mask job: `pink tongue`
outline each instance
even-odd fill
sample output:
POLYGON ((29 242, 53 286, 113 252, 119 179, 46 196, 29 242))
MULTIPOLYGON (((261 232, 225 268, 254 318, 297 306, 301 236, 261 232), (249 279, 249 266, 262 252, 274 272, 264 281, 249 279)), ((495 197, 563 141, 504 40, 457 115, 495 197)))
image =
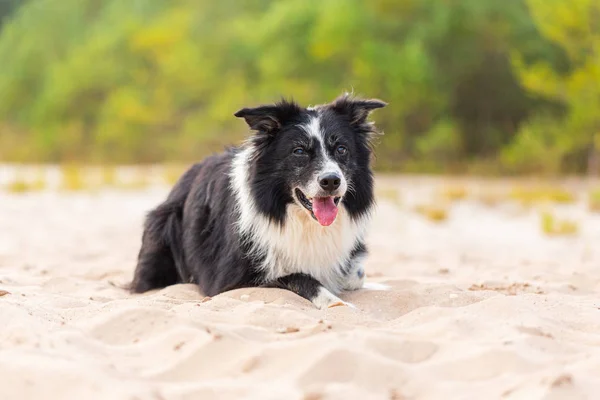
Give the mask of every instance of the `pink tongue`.
POLYGON ((317 219, 319 223, 323 226, 327 226, 331 225, 334 221, 337 215, 338 209, 334 202, 333 197, 323 197, 319 198, 314 198, 312 205, 313 213, 317 219))

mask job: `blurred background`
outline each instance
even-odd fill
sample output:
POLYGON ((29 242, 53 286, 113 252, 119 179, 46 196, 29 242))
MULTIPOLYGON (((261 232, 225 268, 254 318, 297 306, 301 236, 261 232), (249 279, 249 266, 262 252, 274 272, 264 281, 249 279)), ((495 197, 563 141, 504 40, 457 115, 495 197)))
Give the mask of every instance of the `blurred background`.
POLYGON ((374 116, 385 133, 377 149, 377 170, 418 173, 525 174, 599 174, 600 165, 600 3, 596 0, 285 0, 220 0, 0 0, 0 161, 10 163, 148 164, 195 161, 247 135, 245 124, 232 116, 241 107, 274 101, 285 95, 307 105, 327 102, 346 90, 387 101, 391 105, 374 116))

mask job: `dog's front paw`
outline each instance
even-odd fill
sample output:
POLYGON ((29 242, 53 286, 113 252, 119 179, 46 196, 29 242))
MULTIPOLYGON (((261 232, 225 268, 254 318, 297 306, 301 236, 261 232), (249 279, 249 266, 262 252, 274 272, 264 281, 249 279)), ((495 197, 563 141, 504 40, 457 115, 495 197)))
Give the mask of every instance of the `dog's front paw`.
POLYGON ((319 309, 324 309, 342 306, 346 306, 355 309, 356 307, 350 303, 344 301, 332 293, 328 290, 322 286, 319 291, 318 295, 312 299, 312 303, 319 309))
POLYGON ((344 277, 343 289, 350 291, 357 290, 362 288, 365 282, 365 272, 363 267, 360 263, 352 266, 344 277))

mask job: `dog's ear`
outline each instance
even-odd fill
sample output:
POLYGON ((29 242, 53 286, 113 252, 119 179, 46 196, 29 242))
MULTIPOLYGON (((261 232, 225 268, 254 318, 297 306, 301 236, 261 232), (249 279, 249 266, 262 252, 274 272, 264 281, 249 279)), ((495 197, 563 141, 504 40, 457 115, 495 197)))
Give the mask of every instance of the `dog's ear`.
POLYGON ((352 125, 360 125, 366 122, 368 116, 373 110, 385 107, 387 103, 378 99, 361 99, 355 98, 351 95, 346 93, 340 96, 333 101, 330 106, 334 111, 348 116, 352 125))
POLYGON ((262 133, 272 134, 277 132, 283 124, 295 117, 301 112, 301 108, 293 101, 282 100, 272 105, 265 105, 254 108, 243 108, 233 115, 239 118, 244 118, 250 129, 262 133))

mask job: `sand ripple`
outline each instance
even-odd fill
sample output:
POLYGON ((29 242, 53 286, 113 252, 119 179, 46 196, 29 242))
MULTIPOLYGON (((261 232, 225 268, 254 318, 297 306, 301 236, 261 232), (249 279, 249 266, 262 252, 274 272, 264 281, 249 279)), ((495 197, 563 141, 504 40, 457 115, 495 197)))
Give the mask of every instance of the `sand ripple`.
POLYGON ((130 295, 118 287, 131 277, 139 242, 141 221, 145 211, 165 195, 161 190, 138 193, 3 195, 0 216, 0 289, 8 292, 0 296, 0 385, 3 399, 282 399, 533 399, 592 399, 600 388, 600 333, 599 220, 591 216, 584 234, 575 239, 545 239, 534 232, 519 230, 527 216, 510 217, 502 209, 488 210, 464 204, 450 224, 436 227, 383 200, 370 242, 373 253, 368 266, 372 280, 392 286, 389 292, 359 291, 345 295, 358 309, 340 307, 325 311, 316 310, 308 302, 288 292, 275 289, 242 289, 206 299, 193 285, 178 285, 143 295, 130 295), (497 237, 496 247, 488 245, 491 237, 497 237))

